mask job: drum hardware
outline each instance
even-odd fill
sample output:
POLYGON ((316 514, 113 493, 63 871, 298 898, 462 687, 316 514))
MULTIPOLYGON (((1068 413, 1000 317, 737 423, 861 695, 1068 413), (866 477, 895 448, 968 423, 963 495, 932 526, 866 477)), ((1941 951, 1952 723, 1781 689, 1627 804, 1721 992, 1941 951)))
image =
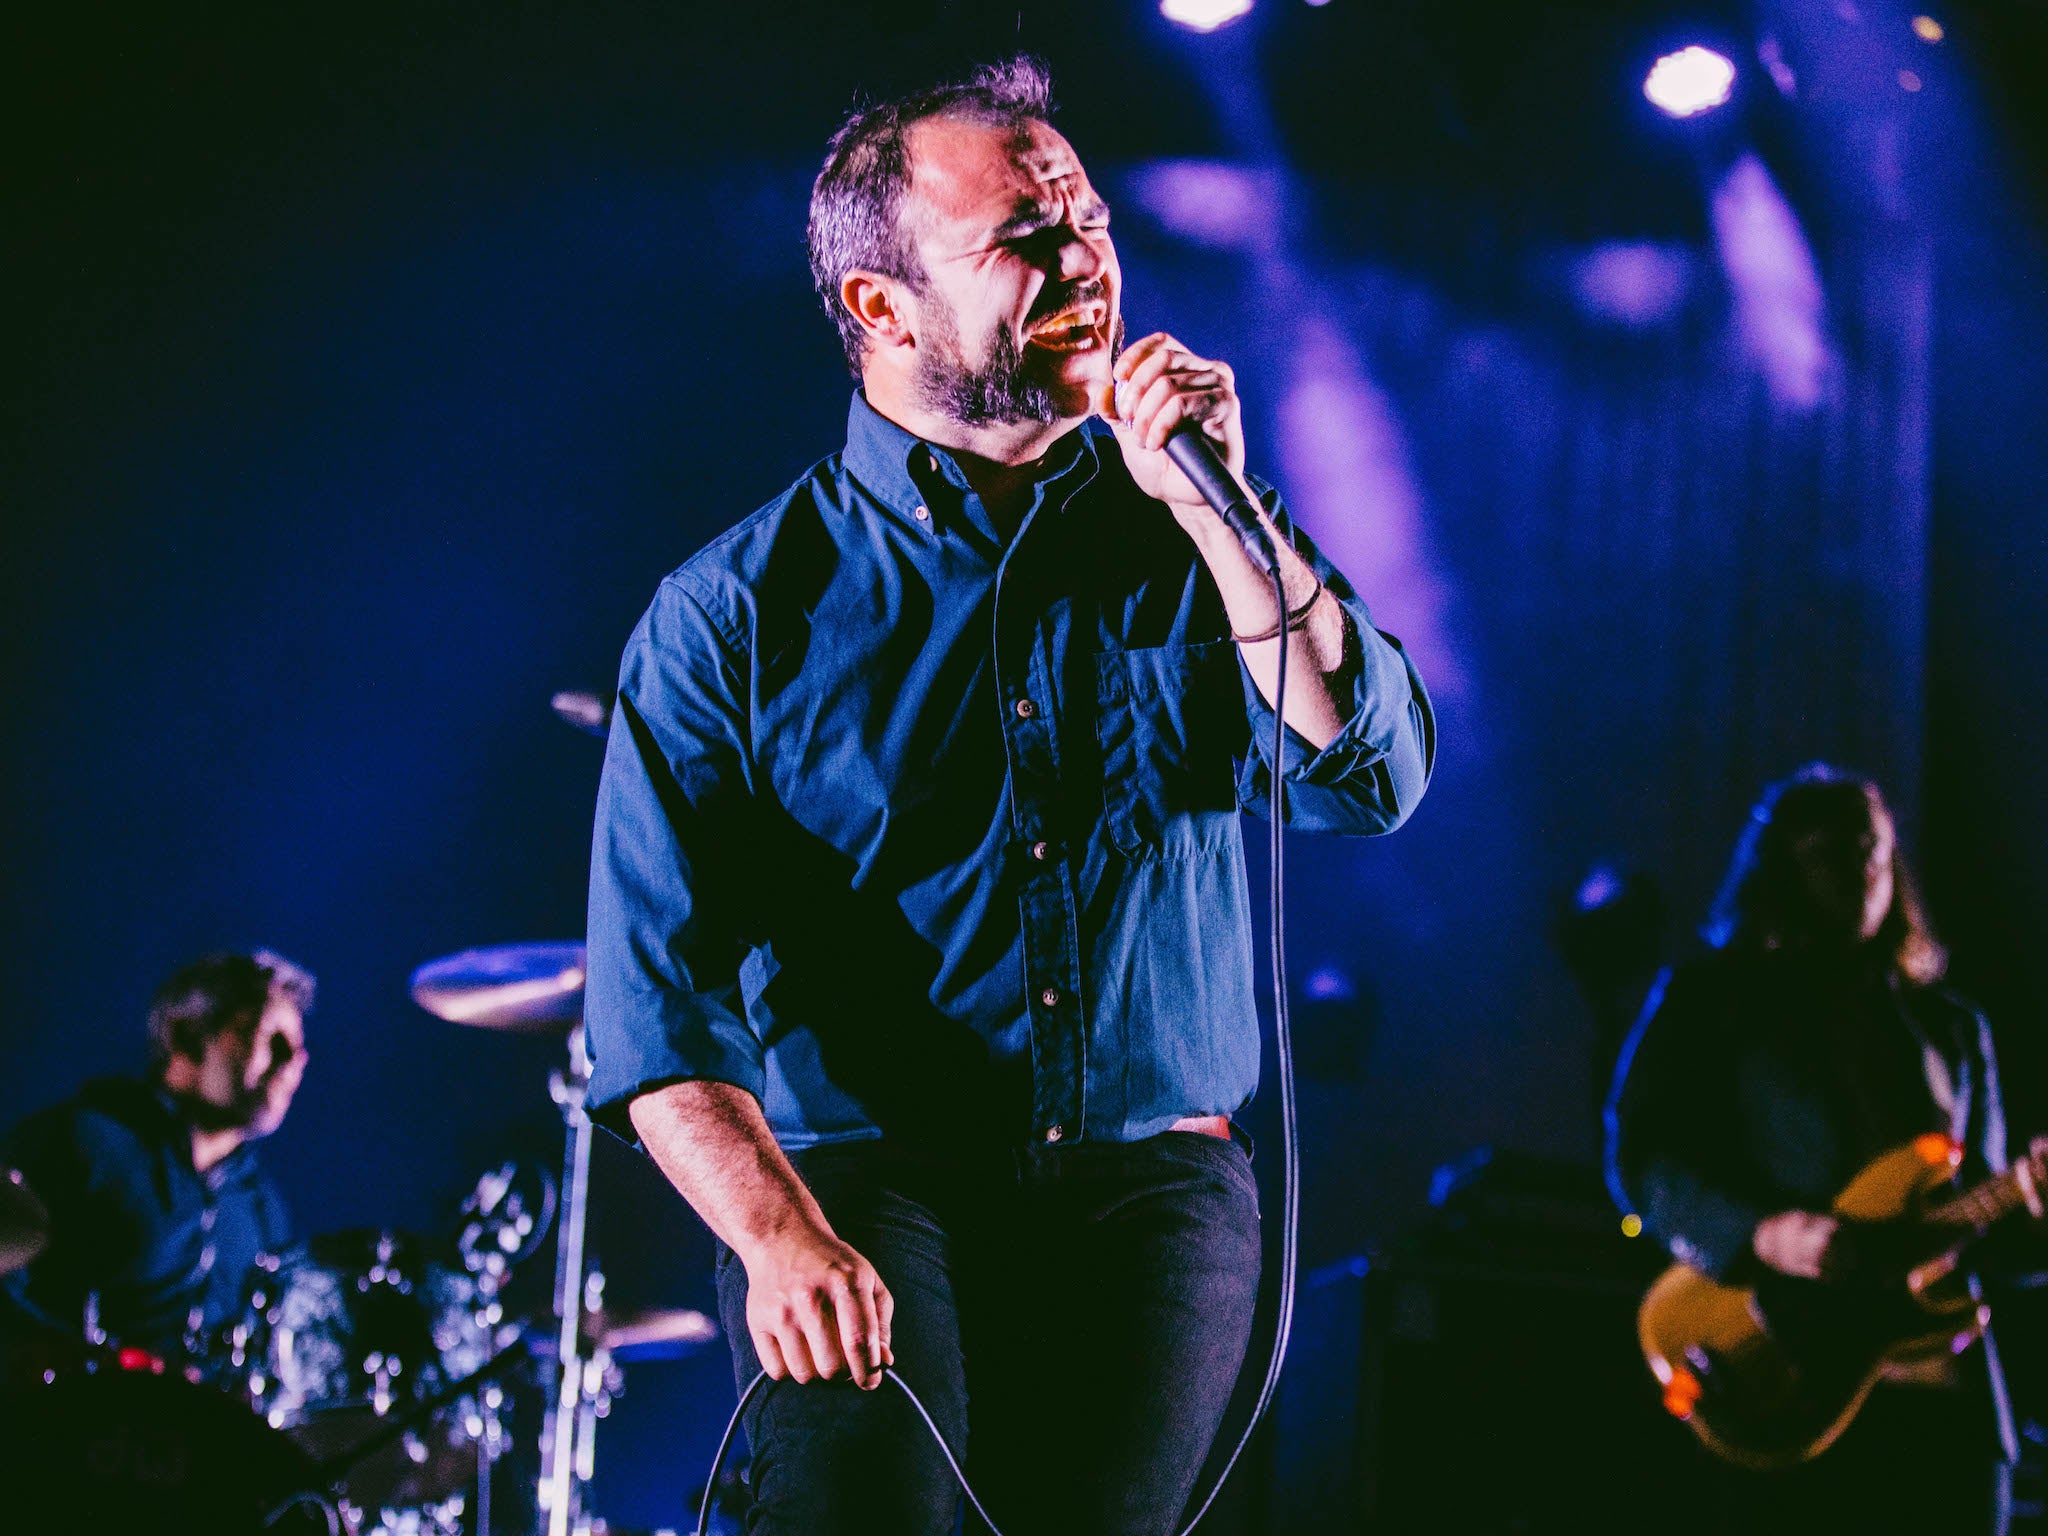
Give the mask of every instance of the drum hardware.
MULTIPOLYGON (((588 1260, 586 1240, 593 1127, 587 1107, 591 1068, 582 1016, 586 949, 578 942, 544 942, 473 949, 422 964, 411 977, 411 995, 422 1008, 447 1021, 474 1028, 564 1035, 568 1062, 550 1075, 549 1090, 565 1121, 564 1163, 560 1183, 533 1200, 514 1189, 514 1164, 485 1176, 463 1208, 466 1221, 458 1246, 478 1283, 501 1275, 539 1245, 553 1216, 557 1240, 552 1383, 543 1431, 539 1504, 549 1536, 580 1536, 594 1527, 583 1506, 594 1469, 596 1427, 622 1385, 618 1365, 629 1359, 674 1358, 717 1336, 711 1319, 682 1309, 609 1313, 603 1306, 604 1276, 588 1260)), ((547 1345, 537 1337, 526 1342, 534 1355, 545 1358, 547 1345)))
POLYGON ((564 1114, 566 1129, 564 1207, 558 1227, 558 1256, 555 1307, 560 1326, 557 1357, 559 1389, 550 1408, 552 1417, 546 1432, 540 1500, 548 1519, 548 1536, 569 1536, 586 1487, 594 1473, 594 1436, 599 1402, 610 1405, 604 1386, 605 1366, 583 1353, 584 1309, 589 1277, 585 1273, 585 1239, 589 1170, 594 1129, 586 1105, 591 1065, 580 1015, 568 1034, 569 1066, 550 1075, 550 1094, 564 1114))
POLYGON ((546 1033, 569 1030, 581 1023, 585 946, 576 942, 540 942, 468 950, 421 965, 410 978, 410 994, 423 1009, 446 1021, 472 1027, 519 1032, 546 1033))
POLYGON ((614 1360, 621 1362, 682 1359, 718 1337, 717 1325, 703 1313, 683 1308, 661 1308, 630 1311, 599 1308, 590 1311, 587 1327, 590 1338, 614 1360))
POLYGON ((315 1474, 323 1486, 336 1490, 346 1486, 348 1473, 448 1407, 477 1392, 480 1387, 497 1382, 510 1367, 529 1357, 530 1345, 526 1332, 518 1329, 504 1346, 467 1375, 444 1385, 436 1391, 383 1417, 377 1428, 363 1440, 314 1464, 315 1474))
POLYGON ((558 1189, 555 1179, 545 1169, 508 1161, 482 1176, 460 1208, 463 1224, 455 1243, 467 1269, 495 1292, 514 1269, 532 1255, 545 1240, 557 1211, 558 1189), (519 1187, 523 1176, 536 1186, 530 1190, 519 1187))
POLYGON ((471 1027, 528 1032, 566 1030, 567 1066, 552 1073, 548 1087, 565 1121, 564 1173, 561 1182, 554 1312, 558 1323, 553 1390, 543 1435, 539 1499, 550 1536, 572 1536, 594 1466, 595 1422, 609 1406, 610 1363, 585 1348, 586 1296, 593 1276, 586 1273, 585 1236, 593 1128, 586 1106, 591 1066, 581 1017, 585 946, 574 942, 519 944, 467 951, 422 965, 410 979, 413 999, 438 1017, 471 1027))
POLYGON ((260 1259, 244 1314, 229 1334, 223 1380, 241 1382, 247 1402, 319 1464, 347 1469, 340 1488, 353 1530, 372 1511, 395 1512, 372 1529, 398 1529, 399 1511, 422 1531, 452 1530, 479 1464, 487 1471, 501 1432, 502 1391, 493 1382, 471 1399, 444 1391, 445 1382, 467 1380, 518 1337, 517 1326, 504 1324, 496 1287, 503 1274, 478 1273, 436 1261, 420 1239, 382 1230, 337 1232, 260 1259), (461 1399, 460 1413, 442 1411, 461 1399), (420 1402, 438 1405, 420 1414, 420 1402))

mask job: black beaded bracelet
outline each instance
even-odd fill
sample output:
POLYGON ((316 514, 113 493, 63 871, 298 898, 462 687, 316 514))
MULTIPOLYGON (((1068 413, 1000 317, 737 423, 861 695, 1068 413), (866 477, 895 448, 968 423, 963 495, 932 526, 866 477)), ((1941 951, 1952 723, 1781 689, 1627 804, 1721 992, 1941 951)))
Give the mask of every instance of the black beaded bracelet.
POLYGON ((1247 636, 1233 632, 1232 639, 1239 644, 1250 644, 1259 643, 1280 637, 1283 632, 1291 632, 1301 627, 1325 590, 1324 584, 1317 577, 1314 590, 1298 608, 1287 614, 1284 624, 1277 623, 1272 627, 1257 634, 1247 636))

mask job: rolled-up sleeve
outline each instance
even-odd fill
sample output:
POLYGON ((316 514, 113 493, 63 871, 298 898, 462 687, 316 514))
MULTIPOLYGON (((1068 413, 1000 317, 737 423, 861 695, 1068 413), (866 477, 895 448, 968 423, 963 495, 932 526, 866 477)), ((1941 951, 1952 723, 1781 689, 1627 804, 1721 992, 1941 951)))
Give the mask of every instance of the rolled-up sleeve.
MULTIPOLYGON (((1290 728, 1283 732, 1282 774, 1286 825, 1308 831, 1370 835, 1394 830, 1411 814, 1427 787, 1435 760, 1435 722, 1424 683, 1399 641, 1375 628, 1369 610, 1340 571, 1288 517, 1277 492, 1265 490, 1262 499, 1274 522, 1343 608, 1348 628, 1346 669, 1351 681, 1348 719, 1336 737, 1319 751, 1290 728)), ((1241 663, 1252 741, 1239 782, 1239 800, 1245 809, 1264 818, 1270 814, 1274 714, 1241 663)))
POLYGON ((678 575, 666 580, 626 646, 596 809, 587 933, 586 1023, 593 1060, 591 1107, 598 1122, 631 1139, 626 1109, 639 1094, 678 1080, 716 1080, 762 1094, 763 1046, 747 1019, 738 976, 747 948, 740 935, 745 904, 744 857, 751 799, 746 648, 735 623, 718 621, 678 575))

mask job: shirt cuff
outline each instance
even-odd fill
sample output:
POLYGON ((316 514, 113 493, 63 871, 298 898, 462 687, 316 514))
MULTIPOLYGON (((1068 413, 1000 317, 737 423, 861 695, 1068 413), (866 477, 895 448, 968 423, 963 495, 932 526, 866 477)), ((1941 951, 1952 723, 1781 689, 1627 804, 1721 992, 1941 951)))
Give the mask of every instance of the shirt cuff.
MULTIPOLYGON (((1362 604, 1334 597, 1342 611, 1346 628, 1345 645, 1349 653, 1363 656, 1353 687, 1350 714, 1336 736, 1319 750, 1289 726, 1282 731, 1281 777, 1288 783, 1335 785, 1362 766, 1387 756, 1394 743, 1380 740, 1373 705, 1375 677, 1370 655, 1365 652, 1367 635, 1382 646, 1388 641, 1373 628, 1362 604)), ((1255 753, 1262 760, 1272 751, 1274 717, 1270 706, 1252 682, 1247 668, 1244 675, 1255 753)), ((1406 699, 1407 678, 1401 678, 1403 703, 1406 699)))
POLYGON ((632 1142, 637 1139, 626 1110, 642 1094, 676 1082, 706 1080, 727 1083, 761 1099, 766 1085, 762 1043, 741 1015, 720 995, 677 991, 641 993, 627 1001, 591 1009, 586 1019, 593 1060, 588 1104, 594 1122, 632 1142))

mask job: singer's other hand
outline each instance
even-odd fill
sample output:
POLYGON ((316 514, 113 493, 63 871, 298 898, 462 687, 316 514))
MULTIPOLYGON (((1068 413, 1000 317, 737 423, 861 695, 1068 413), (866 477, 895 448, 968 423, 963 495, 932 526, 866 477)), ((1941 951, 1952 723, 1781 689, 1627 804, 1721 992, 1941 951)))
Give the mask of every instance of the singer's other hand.
MULTIPOLYGON (((1168 504, 1184 525, 1216 517, 1192 484, 1163 451, 1168 436, 1184 420, 1193 420, 1217 444, 1228 467, 1242 485, 1246 458, 1240 405, 1230 365, 1198 356, 1173 337, 1160 331, 1131 344, 1118 358, 1099 410, 1114 430, 1134 480, 1149 495, 1168 504)), ((1248 485, 1244 493, 1257 504, 1248 485)))
POLYGON ((881 1385, 883 1366, 894 1364, 890 1338, 894 1301, 872 1264, 826 1228, 800 1222, 742 1255, 748 1276, 747 1321, 756 1352, 767 1375, 776 1380, 850 1379, 869 1391, 881 1385))

